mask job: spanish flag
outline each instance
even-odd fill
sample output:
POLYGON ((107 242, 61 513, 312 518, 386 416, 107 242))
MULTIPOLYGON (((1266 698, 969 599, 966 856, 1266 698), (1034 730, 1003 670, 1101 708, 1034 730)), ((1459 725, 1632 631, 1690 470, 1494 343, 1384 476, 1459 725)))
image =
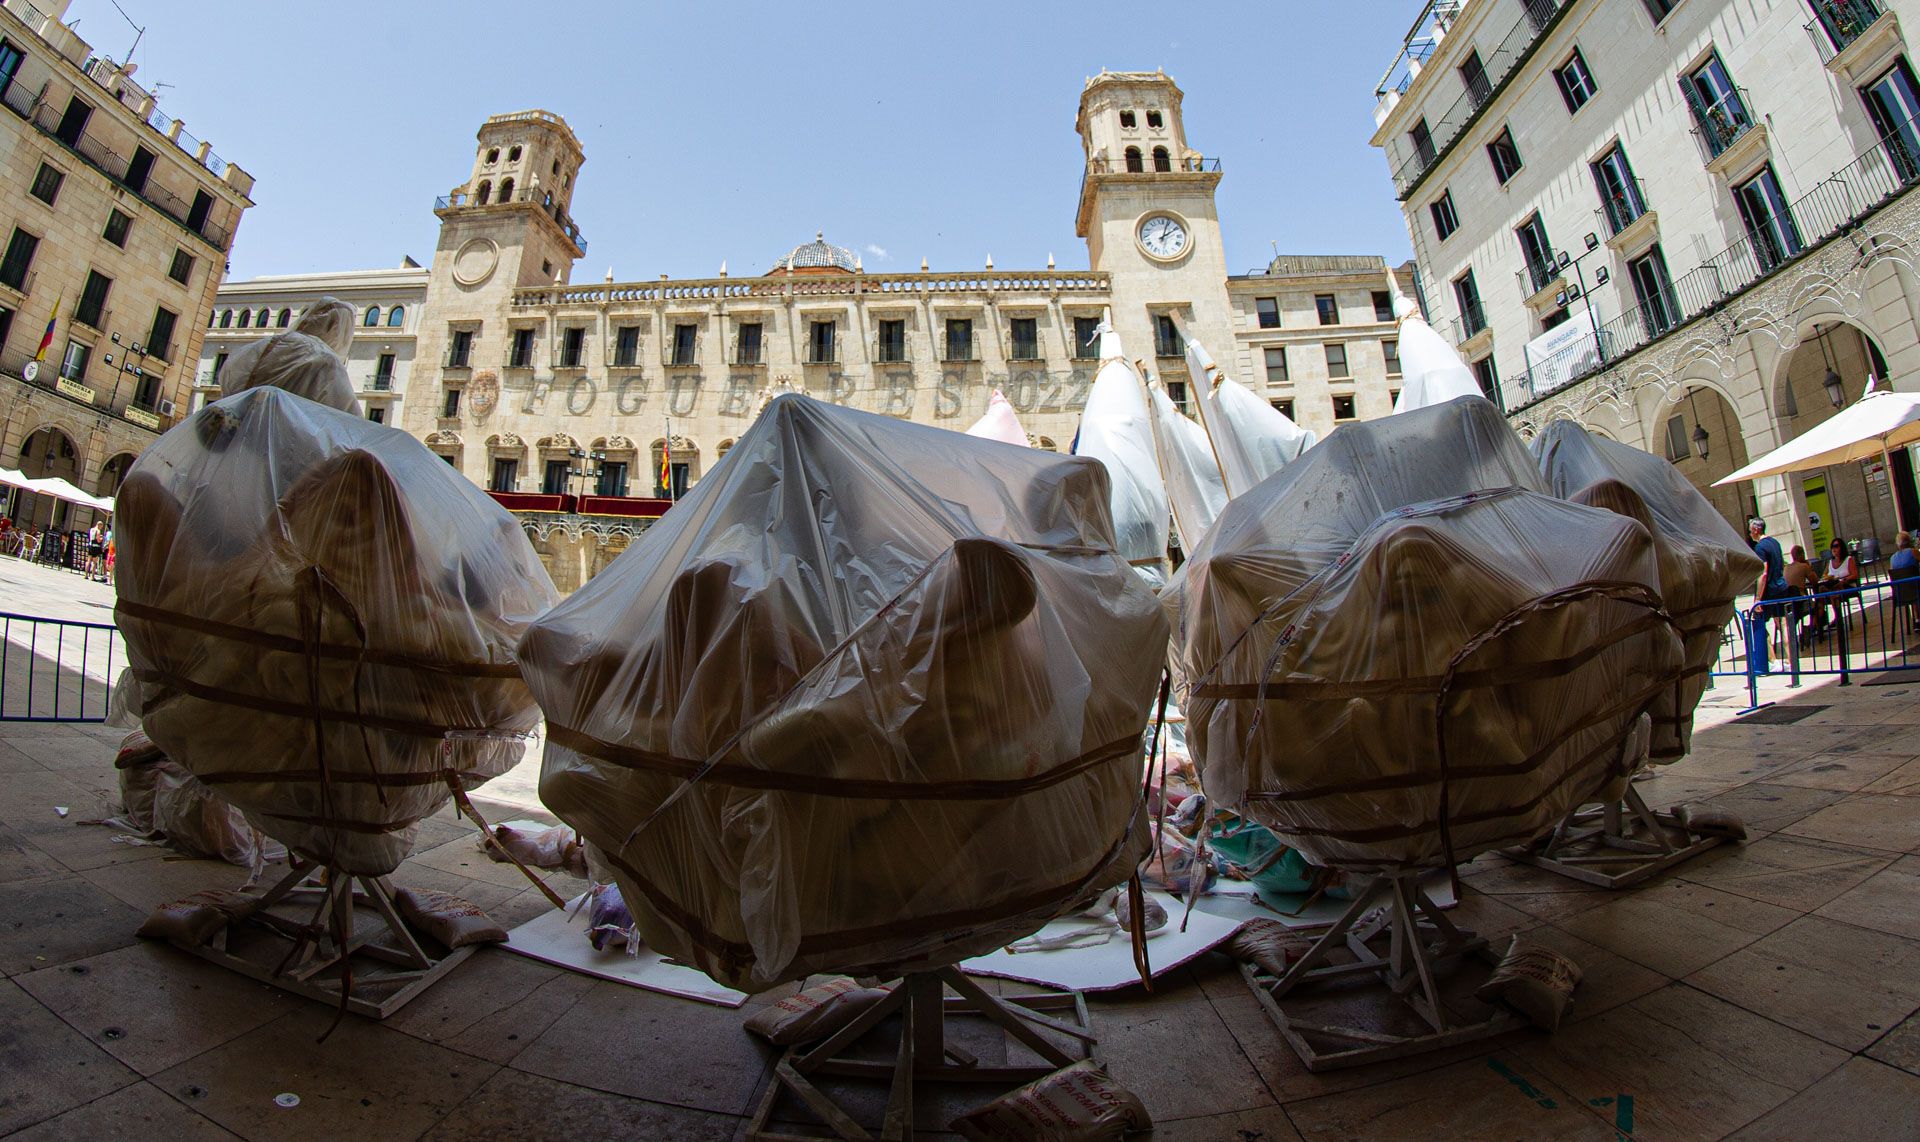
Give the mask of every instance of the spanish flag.
POLYGON ((46 354, 54 339, 55 326, 60 308, 64 300, 64 295, 60 294, 57 300, 33 360, 37 362, 45 362, 46 354))
POLYGON ((670 439, 662 439, 661 462, 659 476, 659 483, 667 498, 672 498, 672 490, 670 456, 670 439))

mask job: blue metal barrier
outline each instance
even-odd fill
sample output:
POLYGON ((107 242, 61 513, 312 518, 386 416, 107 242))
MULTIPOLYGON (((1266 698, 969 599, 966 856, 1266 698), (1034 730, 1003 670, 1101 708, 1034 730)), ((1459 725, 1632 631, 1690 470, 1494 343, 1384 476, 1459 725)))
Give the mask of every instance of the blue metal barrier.
POLYGON ((1806 676, 1832 676, 1849 686, 1852 675, 1920 668, 1920 577, 1870 582, 1840 590, 1792 596, 1741 606, 1722 640, 1722 651, 1712 670, 1713 676, 1745 678, 1751 704, 1757 704, 1758 678, 1785 672, 1794 687, 1806 676))
POLYGON ((102 722, 106 720, 113 682, 126 662, 121 633, 112 625, 22 615, 0 612, 0 721, 51 722, 102 722))

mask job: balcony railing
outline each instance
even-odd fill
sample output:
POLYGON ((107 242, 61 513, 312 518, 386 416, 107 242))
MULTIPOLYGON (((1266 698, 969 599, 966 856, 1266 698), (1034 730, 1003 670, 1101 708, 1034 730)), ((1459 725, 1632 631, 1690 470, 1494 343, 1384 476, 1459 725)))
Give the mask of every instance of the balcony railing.
POLYGON ((1682 86, 1710 159, 1723 153, 1754 126, 1755 122, 1745 90, 1737 86, 1711 102, 1705 102, 1691 80, 1682 80, 1682 86))
POLYGON ((379 392, 391 392, 393 379, 391 374, 377 374, 373 377, 371 385, 372 391, 379 392))
POLYGON ((836 346, 810 346, 806 354, 804 363, 817 365, 822 364, 836 364, 840 360, 836 346))
POLYGON ((525 352, 516 351, 511 353, 505 363, 505 367, 515 369, 525 370, 533 368, 533 354, 530 350, 525 352))
MULTIPOLYGON (((543 198, 536 198, 532 189, 517 189, 510 202, 535 205, 555 221, 584 255, 588 247, 576 224, 557 202, 548 204, 543 198)), ((493 196, 484 204, 480 203, 475 195, 463 191, 435 197, 434 207, 436 211, 457 207, 505 204, 510 200, 493 196)))
MULTIPOLYGON (((1485 92, 1463 80, 1460 96, 1438 116, 1427 115, 1428 132, 1419 145, 1407 142, 1406 153, 1395 162, 1393 176, 1398 200, 1405 201, 1425 177, 1463 136, 1484 108, 1526 59, 1568 6, 1568 0, 1522 0, 1522 16, 1496 45, 1481 55, 1485 92)), ((1383 105, 1405 93, 1447 28, 1442 24, 1421 42, 1411 36, 1377 91, 1383 105)), ((1438 4, 1430 6, 1429 14, 1438 19, 1438 4)))
POLYGON ((1041 355, 1038 342, 1015 339, 1011 345, 1009 359, 1017 361, 1036 361, 1041 359, 1041 355))
POLYGON ((1527 284, 1526 296, 1530 297, 1545 289, 1561 276, 1562 272, 1549 252, 1543 260, 1530 257, 1524 258, 1525 266, 1521 279, 1527 284))
MULTIPOLYGON (((1734 296, 1755 285, 1835 235, 1844 232, 1900 194, 1920 184, 1920 126, 1916 120, 1908 120, 1846 166, 1821 180, 1788 207, 1789 231, 1799 243, 1789 251, 1773 231, 1745 235, 1672 282, 1665 294, 1620 315, 1599 328, 1599 357, 1589 366, 1568 376, 1566 384, 1573 383, 1633 353, 1673 329, 1720 309, 1734 296)), ((1555 390, 1536 390, 1530 375, 1526 382, 1526 400, 1538 399, 1555 390)), ((1537 361, 1532 372, 1555 375, 1566 370, 1543 369, 1537 361)), ((1580 345, 1562 352, 1590 352, 1592 346, 1580 345)))
POLYGON ((1169 337, 1155 336, 1155 352, 1157 357, 1166 358, 1180 358, 1184 356, 1185 348, 1179 336, 1169 337))
POLYGON ((133 193, 188 232, 223 253, 231 246, 232 232, 203 219, 197 226, 191 222, 193 207, 167 190, 149 175, 143 186, 137 188, 126 180, 130 162, 94 136, 83 132, 78 138, 70 141, 56 134, 62 115, 21 84, 13 83, 0 93, 0 104, 73 153, 110 180, 133 193))
POLYGON ((1805 26, 1824 64, 1852 44, 1883 14, 1879 5, 1871 0, 1810 0, 1815 18, 1805 26))
POLYGON ((970 335, 960 336, 948 334, 943 340, 943 360, 951 362, 970 362, 978 360, 976 349, 976 340, 970 335))
POLYGON ((1478 300, 1461 305, 1459 317, 1453 320, 1454 338, 1456 344, 1462 343, 1472 338, 1487 328, 1487 322, 1483 303, 1478 300))
POLYGON ((1607 222, 1610 236, 1617 236, 1645 214, 1647 210, 1644 184, 1636 177, 1627 192, 1603 196, 1601 210, 1607 222))
POLYGON ((889 342, 883 341, 877 344, 876 353, 876 360, 883 363, 903 363, 908 359, 904 342, 889 342))

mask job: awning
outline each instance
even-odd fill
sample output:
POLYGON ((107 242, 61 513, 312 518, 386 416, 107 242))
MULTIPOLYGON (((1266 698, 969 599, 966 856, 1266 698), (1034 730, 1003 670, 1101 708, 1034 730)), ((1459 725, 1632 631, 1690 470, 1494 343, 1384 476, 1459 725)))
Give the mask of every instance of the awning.
POLYGON ((86 507, 111 512, 114 508, 113 498, 96 496, 86 493, 63 478, 55 477, 38 478, 26 478, 14 484, 23 489, 86 507))

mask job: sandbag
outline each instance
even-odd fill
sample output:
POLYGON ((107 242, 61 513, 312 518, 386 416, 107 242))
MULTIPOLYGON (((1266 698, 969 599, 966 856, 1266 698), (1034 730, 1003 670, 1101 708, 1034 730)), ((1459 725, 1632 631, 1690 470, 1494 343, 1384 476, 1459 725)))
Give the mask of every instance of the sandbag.
POLYGON ((480 943, 507 942, 508 933, 479 907, 464 899, 442 891, 404 887, 395 892, 395 903, 402 918, 449 949, 480 943))
POLYGON ((1527 842, 1616 777, 1628 728, 1681 671, 1680 637, 1661 611, 1651 535, 1631 519, 1548 496, 1533 459, 1490 402, 1471 397, 1377 421, 1348 425, 1244 496, 1232 500, 1180 575, 1176 663, 1188 686, 1189 740, 1211 801, 1266 826, 1316 865, 1366 872, 1440 867, 1497 846, 1527 842))
POLYGON ((204 945, 229 924, 258 910, 261 898, 244 893, 227 890, 202 890, 184 898, 161 905, 136 930, 135 936, 194 946, 204 945))
POLYGON ((146 449, 119 491, 116 618, 137 680, 130 702, 156 745, 241 809, 260 830, 302 855, 350 873, 385 876, 406 857, 419 822, 446 802, 453 779, 470 788, 510 767, 525 750, 511 735, 532 731, 539 715, 511 657, 523 624, 557 599, 544 570, 514 518, 409 435, 270 388, 256 388, 202 409, 146 449))
POLYGON ((1038 929, 1071 900, 1126 879, 1145 852, 1148 830, 1138 806, 1145 730, 1167 633, 1154 597, 1115 553, 1105 469, 1089 460, 1018 449, 791 395, 781 395, 700 484, 612 565, 528 629, 518 656, 549 721, 540 796, 610 867, 648 945, 732 987, 755 992, 821 972, 889 977, 978 955, 1038 929))
POLYGON ((952 1121, 949 1126, 970 1142, 1117 1142, 1128 1133, 1152 1131, 1152 1120, 1140 1098, 1114 1083, 1102 1064, 1090 1058, 1053 1072, 952 1121))
POLYGON ((890 997, 890 988, 863 987, 851 977, 834 978, 763 1007, 744 1023, 745 1028, 778 1046, 788 1046, 829 1037, 852 1023, 872 1007, 890 997))
POLYGON ((1536 437, 1532 446, 1551 493, 1635 517, 1651 531, 1658 563, 1662 596, 1685 641, 1685 673, 1652 707, 1653 733, 1648 759, 1658 765, 1680 760, 1690 749, 1694 715, 1739 596, 1750 593, 1764 566, 1742 537, 1694 485, 1664 458, 1591 433, 1573 421, 1555 420, 1536 437))
POLYGON ((1515 1008, 1539 1028, 1550 1032, 1557 1029, 1573 999, 1573 993, 1584 975, 1576 962, 1557 950, 1524 940, 1515 934, 1508 950, 1487 980, 1475 992, 1476 997, 1486 1002, 1502 1001, 1515 1008))
POLYGON ((220 372, 222 399, 262 385, 278 388, 342 411, 359 415, 360 405, 343 361, 351 348, 353 308, 340 300, 324 296, 304 313, 290 330, 254 341, 232 355, 220 372))

